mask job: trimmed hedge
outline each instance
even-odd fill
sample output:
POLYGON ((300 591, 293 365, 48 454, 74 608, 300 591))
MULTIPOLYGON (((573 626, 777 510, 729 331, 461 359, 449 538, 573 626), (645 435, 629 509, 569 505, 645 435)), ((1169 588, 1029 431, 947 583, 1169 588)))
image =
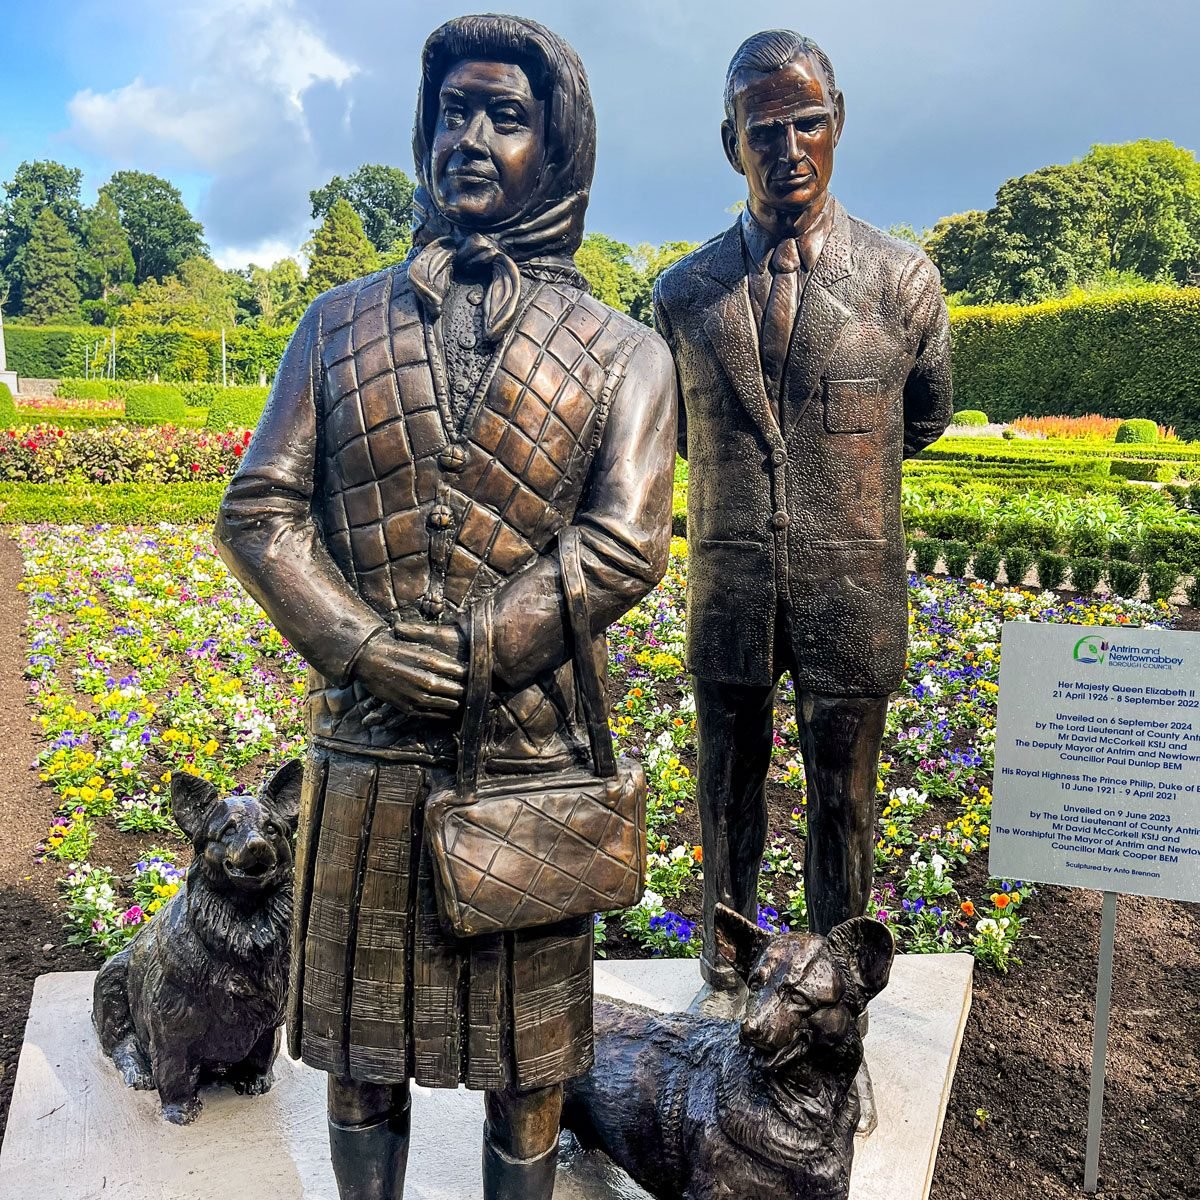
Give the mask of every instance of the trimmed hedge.
POLYGON ((58 524, 81 523, 148 524, 161 521, 175 523, 213 521, 227 483, 126 484, 90 485, 9 483, 0 485, 0 524, 34 524, 46 522, 58 524))
MULTIPOLYGON (((221 331, 166 328, 151 326, 117 326, 117 378, 149 380, 156 376, 164 381, 221 382, 221 331)), ((23 377, 44 378, 84 377, 88 351, 104 361, 110 347, 111 331, 98 327, 24 326, 9 324, 4 327, 10 367, 23 377)), ((258 385, 260 375, 273 377, 293 329, 233 327, 226 330, 226 369, 230 383, 258 385)))
POLYGON ((989 422, 986 412, 975 409, 964 409, 954 413, 951 418, 950 425, 955 426, 986 426, 989 422))
POLYGON ((1156 422, 1145 418, 1136 418, 1123 421, 1118 427, 1114 436, 1114 442, 1118 444, 1137 443, 1156 443, 1158 439, 1158 430, 1156 422))
POLYGON ((1083 415, 1093 412, 1112 417, 1145 417, 1176 428, 1182 437, 1200 437, 1200 289, 1174 289, 1163 287, 1064 299, 1026 306, 959 307, 952 310, 953 364, 956 398, 964 406, 986 410, 994 420, 1008 421, 1023 415, 1083 415))
POLYGON ((95 400, 124 399, 132 381, 122 380, 64 378, 59 381, 54 393, 58 398, 82 400, 95 400))
POLYGON ((264 409, 269 389, 261 387, 248 387, 220 388, 209 402, 206 428, 222 431, 229 428, 240 429, 252 429, 256 427, 264 409))
POLYGON ((148 424, 181 424, 187 416, 184 396, 176 386, 159 384, 133 384, 128 386, 125 398, 125 419, 131 423, 148 424))

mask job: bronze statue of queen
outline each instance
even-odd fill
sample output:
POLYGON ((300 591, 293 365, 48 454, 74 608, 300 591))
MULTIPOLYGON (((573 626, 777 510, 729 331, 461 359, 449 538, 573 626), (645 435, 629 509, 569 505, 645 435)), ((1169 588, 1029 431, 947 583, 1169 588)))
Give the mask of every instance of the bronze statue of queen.
POLYGON ((485 759, 509 772, 562 770, 587 755, 575 695, 559 534, 572 526, 595 636, 654 586, 666 567, 675 440, 676 377, 668 348, 653 332, 592 298, 574 265, 594 166, 594 117, 585 74, 573 49, 537 23, 508 16, 467 16, 446 23, 426 42, 413 143, 420 185, 414 251, 405 264, 331 290, 312 303, 288 347, 262 421, 220 510, 218 544, 232 570, 311 665, 307 715, 311 739, 300 820, 289 1036, 293 1054, 329 1073, 329 1127, 334 1168, 342 1200, 399 1200, 403 1192, 409 1128, 409 1083, 486 1090, 485 1195, 490 1200, 551 1200, 563 1085, 592 1061, 592 919, 578 916, 533 929, 456 938, 439 917, 423 801, 455 763, 475 611, 486 599, 494 657, 485 759))

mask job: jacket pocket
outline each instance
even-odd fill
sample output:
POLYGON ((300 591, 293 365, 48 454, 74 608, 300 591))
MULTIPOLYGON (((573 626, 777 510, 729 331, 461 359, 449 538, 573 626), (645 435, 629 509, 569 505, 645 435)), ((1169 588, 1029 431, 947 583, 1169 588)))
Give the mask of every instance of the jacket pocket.
POLYGON ((877 423, 879 398, 882 384, 878 378, 827 380, 825 384, 824 410, 826 431, 832 433, 862 433, 871 432, 877 423))

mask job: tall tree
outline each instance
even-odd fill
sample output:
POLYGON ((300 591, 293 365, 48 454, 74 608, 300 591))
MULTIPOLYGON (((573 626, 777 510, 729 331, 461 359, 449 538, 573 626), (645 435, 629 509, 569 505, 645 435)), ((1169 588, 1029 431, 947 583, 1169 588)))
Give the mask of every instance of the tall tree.
POLYGON ((1142 140, 1124 144, 1094 146, 1081 162, 1096 170, 1104 197, 1109 268, 1117 272, 1133 271, 1148 280, 1183 284, 1200 265, 1200 163, 1192 153, 1167 141, 1142 140))
POLYGON ((35 220, 24 255, 23 284, 24 315, 35 322, 44 323, 78 318, 80 294, 76 280, 78 271, 77 252, 68 227, 52 208, 46 206, 35 220))
POLYGON ((83 217, 83 207, 80 199, 81 171, 53 161, 26 161, 19 165, 12 180, 4 184, 4 198, 0 205, 0 275, 7 284, 8 296, 6 308, 15 316, 24 312, 25 256, 37 217, 46 209, 52 210, 64 225, 73 244, 78 247, 83 217))
POLYGON ((180 265, 178 272, 160 282, 152 278, 139 285, 137 296, 121 313, 121 319, 130 324, 148 324, 166 326, 213 329, 235 326, 239 310, 227 274, 206 257, 194 256, 180 265))
POLYGON ((316 232, 310 246, 310 264, 307 279, 308 296, 312 297, 340 284, 370 273, 376 269, 378 260, 374 247, 364 232, 362 223, 355 209, 344 198, 337 198, 331 205, 323 223, 316 232))
POLYGON ((970 210, 941 218, 924 238, 924 248, 940 271, 945 292, 952 294, 968 292, 975 287, 979 269, 975 260, 985 231, 988 214, 982 210, 970 210))
POLYGON ((133 281, 135 272, 134 261, 127 237, 120 223, 118 210, 110 195, 103 192, 99 195, 96 205, 86 213, 83 229, 83 250, 80 263, 85 294, 92 299, 108 300, 110 292, 116 286, 133 281))
POLYGON ((375 249, 380 253, 391 252, 399 240, 408 236, 412 219, 412 209, 415 184, 402 169, 381 164, 364 164, 348 177, 334 176, 326 186, 310 191, 312 218, 324 221, 337 199, 346 200, 359 216, 365 233, 375 249))
POLYGON ((697 248, 699 243, 687 241, 670 241, 656 247, 648 243, 641 243, 633 252, 631 258, 636 274, 636 284, 629 311, 637 319, 648 325, 653 325, 652 295, 655 282, 660 274, 677 261, 697 248))
POLYGON ((585 236, 575 256, 576 265, 588 282, 594 295, 604 303, 628 313, 637 289, 637 274, 631 262, 632 248, 601 233, 592 233, 585 236))
POLYGON ((135 266, 135 281, 140 284, 151 278, 161 281, 176 271, 185 260, 208 254, 202 227, 190 214, 177 188, 155 175, 137 171, 118 171, 101 190, 110 196, 116 206, 133 255, 135 266))

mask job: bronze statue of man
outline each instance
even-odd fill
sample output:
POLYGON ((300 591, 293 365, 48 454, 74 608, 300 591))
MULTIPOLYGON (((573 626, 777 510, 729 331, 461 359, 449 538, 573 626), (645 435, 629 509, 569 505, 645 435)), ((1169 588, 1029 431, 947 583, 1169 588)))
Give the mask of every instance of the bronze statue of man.
POLYGON ((820 934, 865 911, 871 886, 877 766, 888 701, 903 679, 907 634, 906 548, 900 510, 901 462, 940 436, 952 412, 948 320, 937 271, 923 252, 850 217, 827 191, 846 110, 828 58, 811 39, 777 29, 749 37, 728 66, 722 138, 728 161, 748 182, 748 204, 734 226, 672 267, 657 281, 655 323, 673 349, 681 387, 679 450, 689 460, 687 664, 695 680, 705 892, 705 1008, 736 1008, 737 977, 713 955, 713 914, 718 901, 755 920, 760 867, 768 831, 765 783, 770 765, 776 684, 786 671, 793 676, 807 791, 806 895, 811 929, 820 934))
POLYGON ((484 1178, 488 1200, 550 1200, 553 1187, 563 1081, 588 1069, 592 1055, 592 919, 578 917, 524 931, 458 939, 440 922, 422 808, 427 795, 454 768, 471 629, 490 606, 494 669, 485 759, 509 772, 565 770, 588 756, 574 689, 557 535, 572 525, 595 636, 653 587, 666 569, 677 393, 671 355, 656 334, 592 298, 574 265, 594 166, 594 115, 584 71, 574 51, 554 33, 519 17, 471 15, 447 22, 426 42, 414 136, 420 222, 407 263, 334 289, 313 302, 290 343, 261 423, 222 506, 217 536, 225 561, 312 667, 307 711, 311 738, 300 823, 289 1039, 293 1054, 329 1073, 329 1127, 334 1168, 343 1200, 400 1200, 408 1150, 409 1083, 486 1090, 484 1178))

